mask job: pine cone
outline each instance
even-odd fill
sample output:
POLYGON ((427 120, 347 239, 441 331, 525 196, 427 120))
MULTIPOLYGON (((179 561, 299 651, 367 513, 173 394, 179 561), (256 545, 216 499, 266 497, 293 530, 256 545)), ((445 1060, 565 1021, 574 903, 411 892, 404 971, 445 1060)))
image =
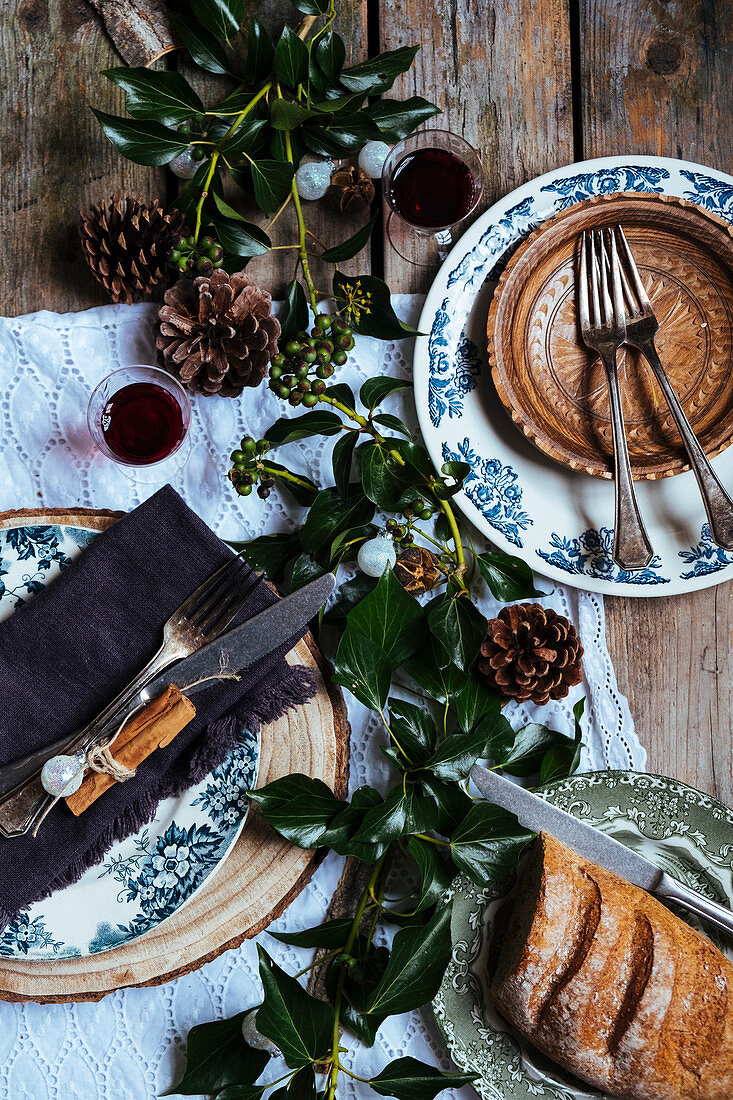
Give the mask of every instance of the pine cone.
POLYGON ((212 274, 194 279, 182 278, 167 291, 158 314, 159 328, 156 343, 163 365, 193 392, 230 397, 239 396, 245 387, 256 387, 264 378, 271 357, 275 354, 281 329, 278 320, 271 315, 271 295, 261 289, 242 272, 229 275, 223 270, 215 270, 212 274))
POLYGON ((133 303, 152 293, 157 283, 165 277, 168 256, 180 240, 183 217, 176 209, 166 215, 157 199, 146 205, 136 198, 118 194, 105 203, 91 207, 88 215, 80 211, 79 230, 84 256, 98 282, 104 287, 113 302, 133 303))
POLYGON ((552 609, 533 603, 505 607, 487 624, 488 634, 482 645, 477 668, 489 685, 503 695, 521 702, 528 701, 544 706, 550 699, 560 699, 567 695, 570 687, 580 682, 583 649, 574 626, 552 609))
POLYGON ((369 207, 375 196, 375 188, 372 180, 362 169, 357 166, 339 168, 331 177, 331 184, 325 196, 332 206, 344 214, 351 212, 357 212, 369 207))
POLYGON ((393 571, 398 580, 408 593, 419 595, 430 590, 445 579, 444 574, 437 567, 437 557, 427 548, 417 546, 406 549, 398 555, 393 571))

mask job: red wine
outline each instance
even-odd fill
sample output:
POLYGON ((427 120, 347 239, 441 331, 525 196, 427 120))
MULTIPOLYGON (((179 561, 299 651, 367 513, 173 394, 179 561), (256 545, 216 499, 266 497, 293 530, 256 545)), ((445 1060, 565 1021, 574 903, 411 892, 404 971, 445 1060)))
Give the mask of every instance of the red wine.
POLYGON ((181 409, 174 396, 161 386, 146 382, 139 382, 123 387, 112 396, 104 408, 101 419, 101 426, 105 441, 110 450, 122 460, 131 464, 145 465, 165 459, 177 446, 183 437, 183 418, 181 409))
POLYGON ((389 186, 389 199, 396 212, 412 225, 428 228, 437 228, 455 224, 468 214, 474 205, 476 186, 471 171, 465 163, 452 153, 438 148, 424 148, 407 155, 397 164, 389 186))

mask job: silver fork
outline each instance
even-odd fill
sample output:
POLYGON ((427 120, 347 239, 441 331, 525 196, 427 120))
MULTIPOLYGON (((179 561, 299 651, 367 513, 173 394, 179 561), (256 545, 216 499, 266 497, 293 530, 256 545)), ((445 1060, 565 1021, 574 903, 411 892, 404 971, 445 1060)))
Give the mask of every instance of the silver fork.
POLYGON ((42 787, 39 773, 45 761, 59 754, 74 754, 81 761, 90 748, 114 735, 138 692, 168 666, 193 653, 223 633, 242 607, 262 575, 246 569, 239 554, 228 561, 197 588, 168 619, 163 628, 163 642, 156 654, 128 685, 84 728, 24 757, 0 768, 0 833, 9 836, 23 835, 44 817, 53 800, 42 787))
POLYGON ((578 295, 578 308, 582 338, 587 347, 596 352, 603 364, 607 376, 613 437, 615 493, 613 559, 624 571, 643 569, 652 558, 653 553, 636 501, 625 433, 616 358, 618 349, 627 338, 615 238, 611 235, 613 301, 609 292, 607 259, 602 234, 593 232, 588 237, 583 233, 580 246, 580 263, 578 295))
POLYGON ((712 536, 715 542, 725 549, 733 549, 733 501, 717 477, 691 426, 661 362, 655 346, 655 337, 659 324, 647 295, 637 267, 622 228, 618 226, 617 230, 621 243, 622 258, 626 261, 620 263, 621 280, 627 305, 626 316, 626 342, 641 351, 650 364, 674 419, 702 496, 712 536), (631 286, 624 267, 628 270, 631 286))

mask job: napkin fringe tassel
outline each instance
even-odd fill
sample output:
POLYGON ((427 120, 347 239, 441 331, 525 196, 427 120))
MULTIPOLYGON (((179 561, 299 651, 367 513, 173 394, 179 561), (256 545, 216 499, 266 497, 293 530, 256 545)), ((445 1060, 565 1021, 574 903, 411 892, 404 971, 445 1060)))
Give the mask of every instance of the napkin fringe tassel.
MULTIPOLYGON (((162 799, 177 796, 193 783, 199 782, 214 768, 219 765, 238 741, 238 732, 243 725, 252 727, 272 721, 282 716, 287 710, 303 704, 315 695, 319 675, 315 669, 289 665, 289 675, 274 688, 265 686, 244 701, 246 705, 210 723, 189 759, 189 767, 176 786, 170 786, 170 776, 161 777, 161 786, 137 800, 97 835, 94 844, 69 864, 37 900, 43 900, 56 890, 75 883, 90 866, 100 862, 115 841, 124 839, 136 832, 153 818, 162 799)), ((0 933, 18 914, 9 912, 0 904, 0 933)))

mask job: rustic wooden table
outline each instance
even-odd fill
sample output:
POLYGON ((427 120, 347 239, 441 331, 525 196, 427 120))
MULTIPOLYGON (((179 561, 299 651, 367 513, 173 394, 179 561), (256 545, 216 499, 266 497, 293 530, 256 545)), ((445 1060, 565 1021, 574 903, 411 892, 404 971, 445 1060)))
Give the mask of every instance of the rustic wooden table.
MULTIPOLYGON (((352 56, 422 41, 417 63, 395 88, 400 94, 423 94, 437 102, 445 113, 433 123, 461 133, 481 151, 486 170, 485 204, 536 175, 574 160, 625 153, 669 154, 733 171, 733 4, 728 0, 389 0, 340 0, 339 30, 352 47, 352 56)), ((87 106, 122 114, 122 95, 97 73, 121 62, 87 0, 23 0, 0 4, 0 155, 3 164, 0 203, 0 316, 40 309, 77 310, 104 300, 82 264, 76 233, 77 210, 123 186, 139 196, 164 196, 173 178, 122 159, 103 137, 87 106)), ((681 778, 733 804, 732 746, 733 683, 731 582, 684 598, 607 599, 608 642, 621 690, 628 696, 640 737, 649 750, 649 768, 681 778)), ((370 258, 373 271, 383 271, 393 291, 424 291, 429 278, 378 241, 370 258)), ((290 275, 270 257, 251 268, 276 293, 290 275)), ((258 4, 273 23, 287 11, 278 0, 258 4)), ((320 215, 325 237, 334 236, 325 211, 320 215)))

